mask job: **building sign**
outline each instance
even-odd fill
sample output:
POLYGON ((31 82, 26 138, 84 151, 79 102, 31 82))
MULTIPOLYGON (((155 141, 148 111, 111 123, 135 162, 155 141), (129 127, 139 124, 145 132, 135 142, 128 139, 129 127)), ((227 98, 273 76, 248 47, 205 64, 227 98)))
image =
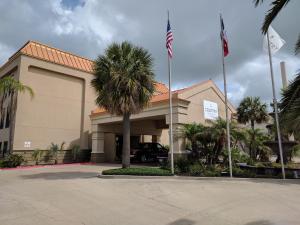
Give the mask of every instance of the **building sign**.
POLYGON ((215 120, 219 117, 218 112, 218 107, 217 103, 205 100, 203 101, 204 111, 204 118, 210 120, 215 120))
POLYGON ((30 148, 31 146, 31 142, 29 141, 25 141, 24 144, 25 149, 26 148, 30 148))

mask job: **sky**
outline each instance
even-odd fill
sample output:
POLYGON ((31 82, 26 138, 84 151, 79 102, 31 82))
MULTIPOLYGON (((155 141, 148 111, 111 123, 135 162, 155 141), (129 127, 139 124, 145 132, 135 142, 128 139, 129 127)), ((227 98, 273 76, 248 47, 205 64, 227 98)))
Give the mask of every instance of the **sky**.
MULTIPOLYGON (((258 96, 265 102, 269 104, 272 99, 272 92, 268 56, 262 49, 262 43, 263 37, 260 30, 266 12, 270 7, 270 0, 255 8, 252 0, 188 0, 184 1, 178 0, 70 0, 0 0, 0 63, 2 64, 28 40, 34 40, 92 59, 104 53, 105 48, 112 43, 126 40, 145 48, 151 53, 154 59, 154 68, 156 80, 168 84, 167 55, 165 42, 167 19, 167 9, 170 13, 170 20, 174 38, 173 46, 172 73, 173 78, 172 89, 182 88, 209 79, 215 81, 219 88, 223 91, 223 78, 222 71, 219 14, 222 13, 227 33, 230 54, 226 57, 225 61, 228 83, 228 93, 229 99, 236 107, 245 96, 258 96)), ((286 61, 288 80, 292 80, 296 71, 300 69, 299 56, 294 56, 294 48, 299 32, 298 28, 300 1, 295 0, 290 2, 278 16, 272 26, 286 42, 282 49, 274 55, 273 62, 277 95, 280 100, 280 90, 282 86, 279 62, 286 61)))

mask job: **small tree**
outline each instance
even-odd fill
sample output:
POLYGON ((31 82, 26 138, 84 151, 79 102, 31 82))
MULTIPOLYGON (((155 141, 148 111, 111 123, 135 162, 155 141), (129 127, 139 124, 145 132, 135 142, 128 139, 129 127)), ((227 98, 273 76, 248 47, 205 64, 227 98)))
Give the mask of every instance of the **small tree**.
POLYGON ((65 142, 62 142, 60 146, 57 144, 51 143, 49 150, 50 155, 53 160, 54 158, 54 164, 57 164, 58 158, 57 159, 59 151, 65 150, 64 149, 65 142))
POLYGON ((203 134, 205 128, 206 127, 201 124, 191 123, 193 124, 185 124, 183 127, 181 132, 183 137, 187 139, 190 142, 192 151, 194 156, 196 157, 198 154, 199 149, 198 148, 198 143, 197 143, 201 135, 203 134))
POLYGON ((0 94, 1 98, 0 99, 0 112, 2 117, 4 113, 4 103, 6 99, 9 99, 9 122, 10 126, 9 135, 9 151, 11 151, 13 146, 12 147, 13 143, 12 141, 13 137, 13 131, 12 127, 14 127, 14 123, 15 111, 17 95, 19 93, 24 93, 28 92, 30 94, 31 98, 35 95, 32 89, 28 86, 23 84, 19 81, 15 79, 11 76, 5 76, 0 79, 0 94))
POLYGON ((39 149, 35 149, 32 153, 32 157, 34 160, 36 165, 38 165, 40 161, 40 159, 41 159, 43 155, 43 151, 39 149))
POLYGON ((272 153, 272 151, 263 143, 270 140, 270 137, 264 133, 263 133, 261 129, 253 129, 255 130, 250 129, 246 129, 245 132, 246 136, 245 143, 246 145, 249 149, 250 156, 252 160, 265 161, 269 161, 272 153))

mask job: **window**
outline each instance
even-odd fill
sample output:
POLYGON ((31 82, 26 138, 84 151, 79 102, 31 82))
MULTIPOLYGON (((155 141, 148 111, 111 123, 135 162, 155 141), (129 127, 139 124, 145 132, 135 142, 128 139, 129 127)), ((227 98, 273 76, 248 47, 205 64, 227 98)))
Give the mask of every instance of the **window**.
POLYGON ((6 154, 8 151, 8 143, 9 142, 5 141, 3 147, 3 154, 6 154))
POLYGON ((7 109, 6 113, 7 111, 6 115, 5 128, 9 128, 10 124, 10 111, 8 107, 7 109))

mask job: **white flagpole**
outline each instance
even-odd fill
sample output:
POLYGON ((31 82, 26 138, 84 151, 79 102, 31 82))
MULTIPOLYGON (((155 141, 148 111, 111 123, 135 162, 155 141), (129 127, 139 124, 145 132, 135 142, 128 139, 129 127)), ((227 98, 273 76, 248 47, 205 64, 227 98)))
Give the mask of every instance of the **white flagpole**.
MULTIPOLYGON (((174 159, 173 142, 173 119, 172 102, 172 98, 171 81, 171 62, 170 57, 167 50, 168 63, 168 67, 169 81, 169 111, 170 117, 169 126, 169 143, 171 154, 171 173, 174 174, 174 159)), ((169 20, 169 10, 168 12, 168 22, 169 20)))
POLYGON ((283 179, 285 179, 285 171, 284 167, 283 156, 282 145, 280 128, 279 124, 278 109, 277 101, 276 96, 275 86, 274 81, 273 68, 271 51, 269 37, 269 31, 267 31, 267 36, 268 50, 270 67, 270 71, 272 84, 273 100, 274 107, 275 113, 275 120, 276 124, 278 141, 280 157, 281 162, 282 172, 283 179))
MULTIPOLYGON (((229 167, 230 175, 231 179, 233 177, 232 172, 232 165, 231 154, 230 137, 230 123, 228 110, 228 106, 227 89, 226 72, 225 68, 224 55, 224 51, 223 36, 221 36, 222 54, 222 61, 223 71, 224 87, 225 101, 225 105, 226 111, 225 109, 226 115, 226 127, 227 141, 227 145, 229 161, 229 167)), ((220 21, 221 31, 222 29, 222 17, 220 13, 220 21)))

